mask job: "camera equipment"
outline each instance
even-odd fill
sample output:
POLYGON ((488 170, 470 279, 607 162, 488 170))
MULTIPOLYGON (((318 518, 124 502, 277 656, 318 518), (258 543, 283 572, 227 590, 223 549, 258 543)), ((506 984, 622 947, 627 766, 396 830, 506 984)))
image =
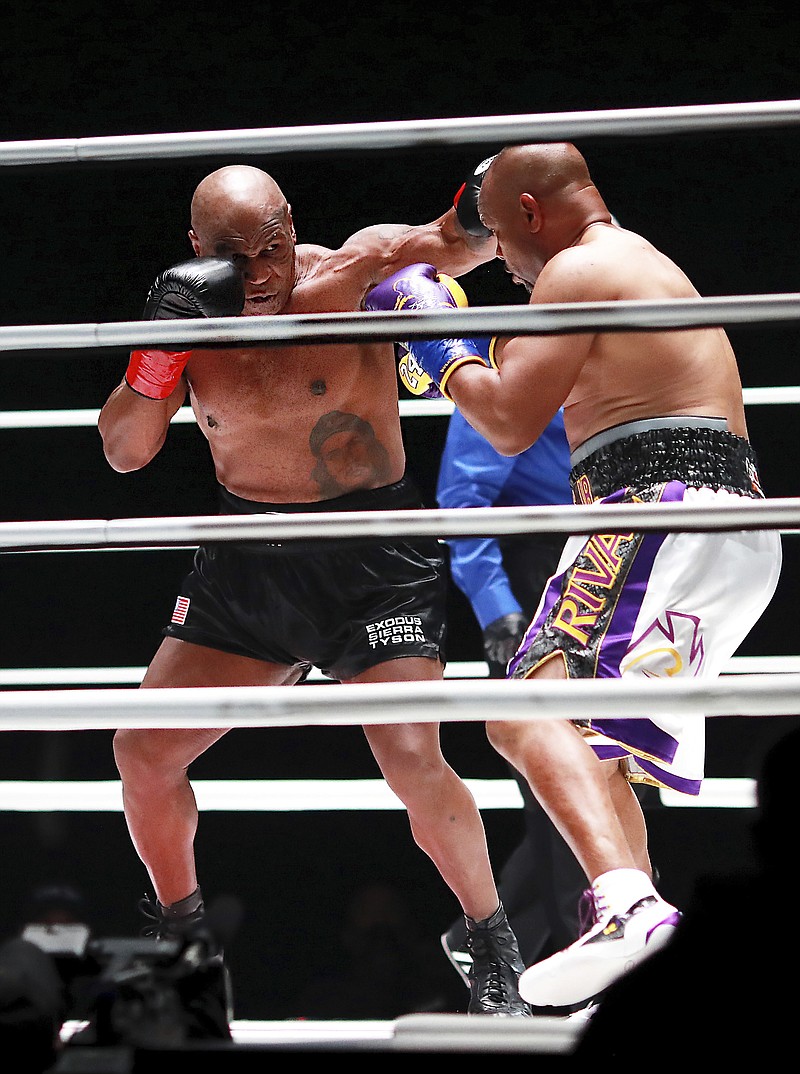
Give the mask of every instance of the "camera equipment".
POLYGON ((231 940, 241 917, 240 905, 233 897, 215 901, 203 918, 184 933, 173 938, 93 938, 88 927, 80 924, 28 924, 14 942, 0 947, 0 976, 12 965, 11 959, 24 960, 24 973, 15 971, 11 993, 0 1000, 5 1021, 18 1009, 20 1021, 33 1018, 24 1011, 36 1008, 39 1019, 44 1006, 47 1024, 83 1023, 64 1044, 64 1057, 70 1049, 121 1046, 152 1048, 171 1047, 193 1041, 231 1041, 230 1022, 233 1014, 230 976, 223 960, 223 944, 231 940), (46 975, 60 984, 59 992, 42 987, 46 975))

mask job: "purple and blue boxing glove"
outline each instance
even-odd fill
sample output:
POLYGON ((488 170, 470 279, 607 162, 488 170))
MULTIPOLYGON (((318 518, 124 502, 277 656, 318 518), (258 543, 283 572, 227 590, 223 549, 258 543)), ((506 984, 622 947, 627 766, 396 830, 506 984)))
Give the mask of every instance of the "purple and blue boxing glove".
MULTIPOLYGON (((426 398, 450 397, 446 389, 447 382, 454 371, 466 364, 491 365, 494 337, 479 337, 474 339, 454 338, 397 342, 398 370, 402 383, 413 395, 426 398)), ((467 307, 468 303, 462 288, 453 278, 438 272, 432 264, 418 263, 396 272, 370 291, 365 300, 365 309, 379 311, 408 311, 467 307)))

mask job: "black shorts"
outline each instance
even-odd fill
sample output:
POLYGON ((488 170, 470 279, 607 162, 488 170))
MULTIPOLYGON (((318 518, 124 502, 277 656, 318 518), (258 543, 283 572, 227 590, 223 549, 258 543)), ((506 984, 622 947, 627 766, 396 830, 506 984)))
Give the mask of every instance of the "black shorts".
MULTIPOLYGON (((192 643, 281 665, 315 667, 333 679, 346 680, 387 659, 415 656, 444 660, 446 588, 445 559, 438 539, 327 539, 281 542, 218 542, 201 546, 195 554, 193 570, 184 578, 171 620, 162 634, 192 643)), ((244 500, 221 488, 221 514, 280 513, 416 509, 423 506, 417 489, 407 477, 396 483, 379 489, 356 492, 313 504, 267 504, 244 500)))

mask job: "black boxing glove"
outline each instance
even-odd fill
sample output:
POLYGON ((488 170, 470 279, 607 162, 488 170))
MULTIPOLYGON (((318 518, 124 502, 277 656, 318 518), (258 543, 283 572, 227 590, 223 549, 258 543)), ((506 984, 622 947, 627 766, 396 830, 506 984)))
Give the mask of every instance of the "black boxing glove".
POLYGON ((490 672, 490 677, 500 677, 504 675, 508 664, 518 649, 529 623, 528 619, 521 613, 509 613, 488 624, 483 631, 484 651, 490 672))
MULTIPOLYGON (((189 260, 170 267, 157 277, 148 293, 142 319, 174 319, 237 316, 242 312, 245 300, 243 276, 233 263, 222 258, 204 257, 189 260)), ((139 394, 152 399, 165 399, 173 392, 182 375, 191 351, 133 350, 125 376, 128 386, 139 394)))
POLYGON ((458 190, 454 199, 454 205, 458 219, 463 229, 472 236, 486 238, 492 233, 482 224, 478 211, 478 196, 484 175, 496 154, 482 161, 474 170, 468 179, 458 190))

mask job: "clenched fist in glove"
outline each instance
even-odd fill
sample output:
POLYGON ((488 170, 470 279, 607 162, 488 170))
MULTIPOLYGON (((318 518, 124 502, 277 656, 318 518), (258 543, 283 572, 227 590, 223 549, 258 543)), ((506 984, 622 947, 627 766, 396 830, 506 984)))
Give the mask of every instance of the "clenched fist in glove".
MULTIPOLYGON (((450 338, 437 340, 399 341, 400 372, 404 383, 414 395, 434 397, 437 392, 449 399, 446 389, 447 381, 455 370, 465 364, 487 364, 476 341, 471 339, 450 338)), ((434 265, 419 263, 398 271, 371 290, 365 300, 365 309, 380 311, 414 311, 459 308, 467 304, 463 290, 451 277, 438 273, 434 265)))
POLYGON ((457 192, 454 199, 454 205, 459 222, 466 232, 471 235, 484 238, 488 237, 491 233, 482 223, 478 210, 478 197, 485 172, 495 158, 494 154, 479 163, 467 180, 462 185, 457 192))
MULTIPOLYGON (((219 258, 206 257, 191 259, 168 268, 157 277, 148 294, 142 319, 159 320, 212 317, 237 316, 242 312, 245 297, 243 277, 231 261, 219 258)), ((192 350, 179 351, 148 349, 132 351, 125 377, 128 386, 139 394, 151 399, 166 399, 176 388, 192 350)))

